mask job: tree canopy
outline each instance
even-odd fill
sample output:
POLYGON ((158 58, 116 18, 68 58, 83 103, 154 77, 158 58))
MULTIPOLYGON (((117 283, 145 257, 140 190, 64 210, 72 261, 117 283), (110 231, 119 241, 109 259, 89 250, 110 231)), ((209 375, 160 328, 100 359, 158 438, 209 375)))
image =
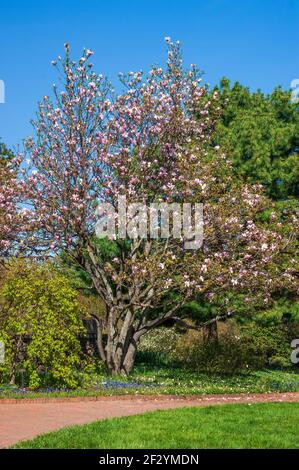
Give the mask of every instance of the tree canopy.
POLYGON ((181 307, 197 295, 218 306, 217 314, 208 323, 234 315, 233 300, 237 295, 242 302, 263 307, 271 302, 272 294, 283 289, 295 289, 294 237, 285 233, 274 204, 263 193, 261 185, 236 179, 232 165, 218 145, 220 131, 217 126, 217 116, 221 111, 222 95, 215 90, 211 96, 201 82, 200 74, 193 64, 187 72, 183 67, 180 46, 168 40, 168 59, 166 67, 153 67, 148 74, 130 73, 120 78, 125 91, 116 96, 107 80, 95 73, 89 59, 93 52, 86 49, 78 62, 71 60, 69 46, 65 44, 66 56, 55 63, 64 79, 62 91, 55 87, 53 102, 47 95, 40 104, 34 125, 35 137, 28 139, 26 145, 29 159, 24 185, 32 232, 27 242, 41 255, 64 251, 90 276, 95 290, 105 304, 107 313, 102 328, 101 356, 110 373, 127 373, 131 370, 139 340, 147 332, 170 319, 188 325, 188 321, 178 313, 181 307), (153 239, 139 235, 140 221, 135 212, 128 216, 126 223, 127 238, 117 237, 106 243, 95 236, 95 224, 103 215, 94 211, 101 201, 119 210, 119 196, 126 198, 127 203, 190 204, 203 203, 204 241, 197 249, 187 250, 184 244, 192 239, 189 229, 178 240, 170 234, 164 237, 158 227, 158 236, 153 239), (269 221, 261 217, 267 208, 269 221))
POLYGON ((275 199, 286 199, 292 197, 299 197, 299 118, 298 103, 291 102, 291 92, 284 90, 280 87, 275 88, 271 94, 265 94, 260 91, 252 92, 246 87, 237 82, 231 85, 228 79, 223 78, 218 86, 212 92, 218 91, 222 109, 222 113, 217 125, 215 140, 223 149, 231 159, 238 175, 247 181, 253 183, 261 183, 266 189, 269 196, 275 199))

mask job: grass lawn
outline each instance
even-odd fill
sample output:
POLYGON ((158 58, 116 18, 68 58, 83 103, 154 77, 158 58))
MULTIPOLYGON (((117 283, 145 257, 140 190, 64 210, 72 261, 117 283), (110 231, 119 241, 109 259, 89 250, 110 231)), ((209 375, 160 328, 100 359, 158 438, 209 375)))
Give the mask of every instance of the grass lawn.
POLYGON ((299 391, 299 368, 286 370, 274 370, 268 369, 240 374, 235 374, 231 376, 218 374, 209 374, 172 366, 152 366, 145 364, 136 364, 136 366, 128 379, 120 378, 107 378, 105 375, 90 377, 89 384, 75 390, 61 391, 57 390, 45 392, 33 391, 22 392, 12 388, 0 385, 0 398, 29 398, 51 396, 86 396, 139 394, 148 395, 173 394, 177 395, 184 394, 215 394, 248 393, 284 392, 299 391))
POLYGON ((94 448, 101 449, 116 448, 120 449, 143 448, 188 448, 192 449, 207 448, 299 448, 299 404, 293 403, 271 403, 267 404, 246 404, 213 406, 204 408, 184 408, 173 410, 157 411, 124 418, 115 418, 81 426, 75 426, 40 436, 32 440, 16 444, 14 448, 94 448))

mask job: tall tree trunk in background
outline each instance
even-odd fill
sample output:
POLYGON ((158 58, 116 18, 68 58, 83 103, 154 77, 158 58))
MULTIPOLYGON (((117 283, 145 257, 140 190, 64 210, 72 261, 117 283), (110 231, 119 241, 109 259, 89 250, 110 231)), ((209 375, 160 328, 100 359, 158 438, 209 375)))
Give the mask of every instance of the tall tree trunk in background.
POLYGON ((209 324, 203 327, 203 340, 204 344, 208 344, 212 342, 217 343, 218 341, 218 330, 217 321, 214 322, 209 324))

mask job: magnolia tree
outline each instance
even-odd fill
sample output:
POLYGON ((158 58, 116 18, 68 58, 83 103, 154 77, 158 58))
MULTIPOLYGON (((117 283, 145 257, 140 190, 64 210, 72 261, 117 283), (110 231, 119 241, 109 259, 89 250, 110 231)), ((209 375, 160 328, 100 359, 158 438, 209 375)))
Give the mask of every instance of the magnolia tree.
POLYGON ((285 237, 274 209, 266 225, 259 216, 271 204, 263 195, 259 186, 235 185, 231 167, 219 148, 212 146, 213 131, 218 112, 217 92, 209 99, 197 69, 193 64, 187 71, 183 69, 179 44, 174 44, 168 39, 168 59, 166 68, 153 67, 147 75, 140 72, 119 76, 124 90, 116 95, 107 80, 94 72, 89 61, 94 52, 86 49, 77 64, 70 59, 69 46, 65 44, 66 56, 52 63, 59 69, 62 80, 61 91, 54 85, 54 101, 46 95, 40 104, 34 124, 36 135, 25 143, 29 154, 26 180, 27 202, 34 231, 30 241, 36 252, 50 255, 63 252, 88 273, 96 291, 106 305, 106 316, 98 324, 98 351, 111 374, 129 374, 140 338, 152 329, 169 320, 180 322, 188 327, 199 328, 234 315, 231 301, 237 294, 246 302, 267 306, 271 300, 272 293, 284 288, 295 288, 292 259, 293 236, 285 237), (200 296, 219 306, 219 313, 204 324, 193 325, 182 314, 182 306, 196 296, 200 296), (153 203, 160 217, 153 222, 149 217, 153 203), (108 230, 96 231, 97 223, 108 230))
POLYGON ((17 176, 21 160, 20 156, 15 157, 0 142, 0 263, 3 264, 7 258, 19 250, 22 237, 26 223, 26 213, 18 206, 22 199, 23 190, 22 192, 23 185, 17 176))

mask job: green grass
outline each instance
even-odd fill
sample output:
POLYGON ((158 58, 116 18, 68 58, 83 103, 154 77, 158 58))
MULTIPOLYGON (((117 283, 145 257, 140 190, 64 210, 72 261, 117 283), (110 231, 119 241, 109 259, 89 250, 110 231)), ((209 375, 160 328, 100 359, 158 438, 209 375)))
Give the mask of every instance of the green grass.
POLYGON ((104 389, 105 387, 98 389, 92 387, 93 383, 99 382, 108 379, 104 376, 95 376, 88 379, 89 383, 82 387, 73 391, 45 393, 34 391, 24 394, 17 393, 10 387, 0 393, 0 398, 17 398, 21 399, 25 398, 52 397, 115 395, 146 395, 175 394, 175 395, 186 394, 194 395, 201 394, 257 393, 299 391, 299 373, 298 369, 291 370, 274 370, 268 369, 229 376, 225 375, 200 373, 179 367, 161 366, 151 366, 144 364, 138 364, 128 379, 120 378, 111 379, 123 382, 134 382, 142 385, 137 388, 131 388, 121 387, 104 389))
POLYGON ((271 403, 267 404, 225 405, 202 408, 185 408, 163 411, 157 411, 124 418, 117 418, 101 421, 86 425, 67 428, 40 436, 32 440, 17 444, 14 448, 92 448, 103 449, 116 448, 120 449, 149 448, 188 448, 192 449, 207 448, 299 448, 298 432, 299 416, 299 404, 293 403, 271 403))
POLYGON ((180 367, 169 367, 165 366, 155 367, 139 364, 134 370, 129 380, 135 380, 141 383, 153 384, 158 386, 159 393, 168 394, 219 394, 242 393, 264 393, 278 391, 282 392, 293 391, 299 391, 299 369, 279 370, 267 369, 240 374, 229 375, 211 374, 184 369, 180 367))

